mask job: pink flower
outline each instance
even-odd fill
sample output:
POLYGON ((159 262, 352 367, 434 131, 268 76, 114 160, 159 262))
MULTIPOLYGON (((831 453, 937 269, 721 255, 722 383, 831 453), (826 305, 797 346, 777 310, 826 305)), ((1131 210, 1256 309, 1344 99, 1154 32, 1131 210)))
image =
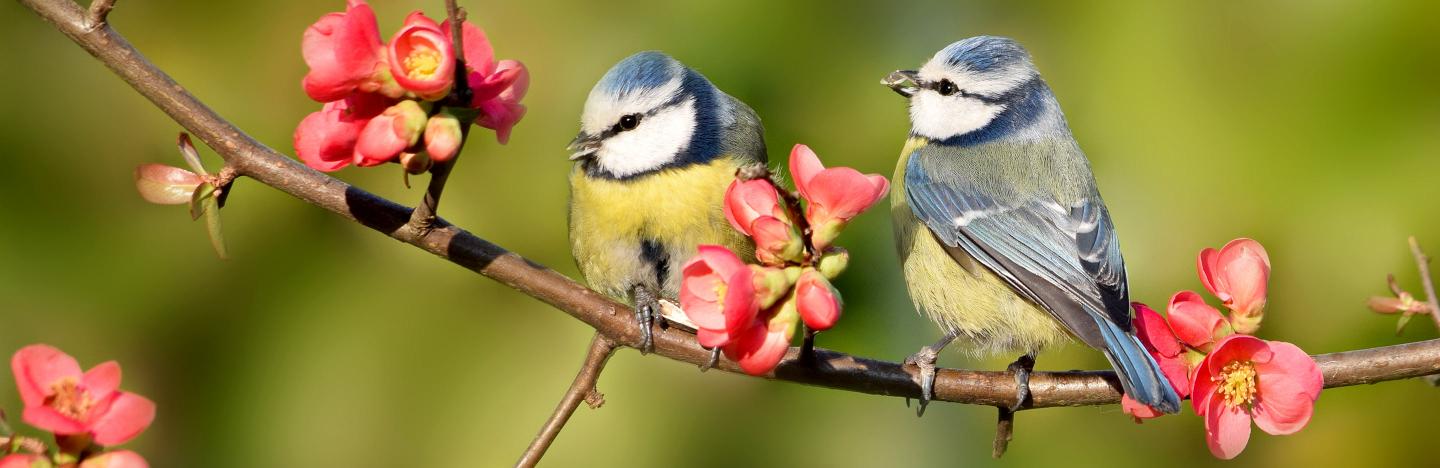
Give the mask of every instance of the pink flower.
POLYGON ((502 60, 496 67, 494 75, 487 78, 479 90, 486 92, 497 92, 491 98, 483 100, 478 99, 482 94, 476 94, 477 99, 472 101, 472 106, 479 109, 481 113, 475 124, 496 131, 497 140, 502 144, 507 143, 513 127, 525 116, 527 108, 520 103, 528 90, 529 74, 523 64, 514 60, 502 60))
POLYGON ((414 11, 407 17, 403 27, 392 39, 387 49, 390 72, 399 85, 426 100, 437 100, 449 93, 455 78, 455 57, 448 34, 439 25, 419 11, 414 11))
POLYGON ((55 348, 45 345, 31 345, 17 351, 12 360, 12 368, 20 395, 25 405, 23 418, 27 423, 59 435, 88 434, 97 445, 117 445, 132 439, 144 430, 155 418, 155 405, 147 399, 132 393, 118 391, 121 375, 120 366, 113 361, 105 362, 83 373, 75 359, 55 348))
POLYGON ((822 274, 815 269, 807 268, 801 274, 796 283, 795 290, 798 312, 800 316, 808 327, 816 331, 822 331, 833 327, 841 315, 842 307, 839 294, 822 274))
POLYGON ((738 339, 732 341, 724 346, 723 351, 728 358, 738 363, 743 371, 750 375, 763 375, 773 370, 784 357, 795 331, 795 320, 793 304, 789 316, 777 314, 768 321, 756 320, 738 335, 738 339))
MULTIPOLYGON (((1186 349, 1163 317, 1143 303, 1133 302, 1132 307, 1135 311, 1133 322, 1136 335, 1142 345, 1156 361, 1167 380, 1182 399, 1189 395, 1191 370, 1204 355, 1186 349)), ((1134 418, 1137 423, 1143 420, 1158 417, 1164 414, 1127 396, 1122 396, 1121 405, 1124 412, 1134 418)))
POLYGON ((134 452, 126 450, 106 452, 86 459, 80 463, 79 468, 148 468, 148 463, 139 455, 134 452))
POLYGON ((299 159, 311 168, 327 172, 336 171, 352 163, 356 142, 363 128, 390 105, 388 99, 376 94, 356 93, 344 99, 326 103, 322 109, 307 116, 297 127, 294 137, 294 145, 299 159))
POLYGON ((752 225, 759 217, 772 217, 788 222, 784 207, 780 204, 778 192, 772 183, 766 179, 741 180, 737 178, 728 186, 724 199, 723 211, 731 226, 748 236, 753 236, 752 225))
POLYGON ((383 56, 381 39, 373 10, 362 0, 348 0, 345 13, 330 13, 323 16, 305 31, 302 41, 302 54, 310 70, 302 82, 307 95, 319 102, 339 101, 355 91, 377 91, 380 86, 376 77, 378 69, 382 67, 383 56))
POLYGON ((9 454, 0 459, 0 468, 50 468, 54 466, 50 459, 41 455, 25 453, 9 454))
POLYGON ((1202 352, 1209 352, 1215 343, 1234 332, 1229 323, 1219 311, 1204 302, 1200 295, 1191 291, 1181 291, 1172 296, 1167 311, 1169 324, 1178 339, 1187 345, 1202 352))
POLYGON ((427 121, 423 136, 426 150, 435 162, 444 162, 450 160, 460 151, 463 135, 458 118, 454 115, 447 112, 442 112, 431 117, 427 121))
POLYGON ((751 326, 760 307, 755 286, 755 272, 728 249, 714 245, 699 245, 697 254, 682 266, 682 280, 679 297, 681 307, 687 316, 697 327, 697 337, 701 345, 710 348, 726 345, 736 338, 747 327, 751 326))
POLYGON ((1267 287, 1271 266, 1267 253, 1261 244, 1247 237, 1230 241, 1218 251, 1208 248, 1201 251, 1197 263, 1198 274, 1206 289, 1223 301, 1224 305, 1233 312, 1231 319, 1236 330, 1242 333, 1251 334, 1258 329, 1266 301, 1267 287))
POLYGON ((1236 334, 1223 339, 1201 364, 1194 379, 1192 407, 1205 421, 1207 443, 1213 455, 1222 459, 1230 459, 1238 455, 1248 443, 1252 420, 1265 432, 1275 435, 1291 434, 1303 428, 1308 422, 1323 385, 1323 378, 1318 366, 1304 351, 1290 343, 1263 340, 1246 335, 1236 334))
POLYGON ((380 115, 370 120, 361 131, 356 142, 354 152, 354 162, 357 166, 366 167, 381 164, 395 159, 401 152, 417 143, 428 119, 425 112, 414 100, 404 100, 388 108, 380 115))
POLYGON ((863 174, 850 167, 825 168, 811 149, 801 143, 793 147, 790 157, 790 171, 799 192, 808 202, 806 216, 812 228, 812 243, 817 250, 824 250, 838 235, 848 221, 867 209, 884 196, 889 186, 886 178, 877 174, 863 174))
POLYGON ((778 193, 770 181, 763 179, 743 181, 737 179, 727 188, 723 210, 731 225, 755 240, 757 258, 766 265, 782 265, 788 261, 801 261, 804 253, 803 241, 790 223, 784 207, 780 204, 778 193))
MULTIPOLYGON (((493 48, 484 31, 467 21, 462 24, 462 43, 466 69, 466 81, 472 92, 471 107, 482 111, 475 124, 496 131, 497 140, 502 144, 507 143, 512 129, 526 113, 526 106, 519 104, 528 90, 529 74, 524 65, 514 60, 495 61, 493 48)), ((447 36, 451 38, 448 20, 441 26, 447 36)))

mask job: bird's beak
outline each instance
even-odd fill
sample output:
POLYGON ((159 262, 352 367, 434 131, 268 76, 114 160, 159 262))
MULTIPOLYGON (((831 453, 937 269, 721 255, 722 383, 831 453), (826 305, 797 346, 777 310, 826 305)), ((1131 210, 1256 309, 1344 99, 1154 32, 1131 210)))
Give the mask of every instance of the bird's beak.
POLYGON ((891 73, 880 82, 889 87, 897 93, 907 98, 914 96, 920 90, 920 86, 916 71, 912 70, 898 70, 891 73))
POLYGON ((601 144, 599 139, 582 132, 567 146, 567 150, 572 152, 569 158, 572 161, 581 159, 592 156, 600 148, 601 144))

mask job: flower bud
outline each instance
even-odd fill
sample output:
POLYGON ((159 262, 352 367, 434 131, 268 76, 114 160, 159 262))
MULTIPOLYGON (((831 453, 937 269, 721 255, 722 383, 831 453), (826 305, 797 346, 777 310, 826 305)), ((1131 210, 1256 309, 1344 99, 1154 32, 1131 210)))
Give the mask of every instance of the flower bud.
POLYGON ((1231 241, 1219 250, 1208 248, 1201 251, 1197 263, 1199 276, 1206 289, 1223 301, 1224 305, 1232 311, 1231 322, 1239 333, 1252 334, 1258 329, 1263 316, 1271 267, 1267 252, 1259 242, 1244 237, 1231 241))
POLYGON ((431 159, 425 152, 416 153, 408 152, 402 152, 399 156, 399 162, 408 174, 420 174, 429 170, 432 166, 431 159))
POLYGON ((817 263, 817 270, 828 279, 833 279, 837 277, 845 270, 848 265, 849 259, 849 254, 847 250, 837 247, 831 247, 821 256, 817 263))
POLYGON ((819 271, 812 269, 806 269, 802 274, 796 284, 795 293, 797 300, 798 313, 808 327, 817 331, 826 330, 834 326, 841 314, 842 305, 839 294, 819 271))
POLYGON ((388 108, 382 113, 369 121, 360 133, 355 148, 355 165, 360 166, 372 166, 393 160, 403 151, 412 146, 418 141, 427 120, 426 112, 414 100, 405 100, 388 108))
POLYGON ((793 284, 784 270, 756 265, 748 265, 754 272, 754 287, 756 298, 761 309, 768 308, 784 297, 789 291, 793 284))
POLYGON ((779 219, 768 216, 763 216, 756 219, 752 224, 752 236, 755 242, 757 259, 766 265, 779 266, 791 262, 798 263, 804 259, 804 243, 798 232, 790 225, 779 219))
POLYGON ((462 142, 463 136, 460 123, 457 117, 446 110, 428 119, 424 133, 424 142, 431 159, 438 163, 442 163, 450 160, 459 152, 462 142))

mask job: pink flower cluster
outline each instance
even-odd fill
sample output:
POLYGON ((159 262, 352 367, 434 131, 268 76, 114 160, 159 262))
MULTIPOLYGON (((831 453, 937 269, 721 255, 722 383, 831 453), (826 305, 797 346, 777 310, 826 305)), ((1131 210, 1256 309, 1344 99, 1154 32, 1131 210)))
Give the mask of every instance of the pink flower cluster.
POLYGON ((697 325, 697 339, 705 348, 720 348, 747 373, 758 376, 772 371, 783 357, 801 320, 812 330, 821 331, 833 327, 841 315, 842 305, 839 294, 829 282, 843 271, 849 260, 847 251, 830 245, 846 224, 885 195, 889 183, 882 175, 864 175, 849 167, 825 168, 814 152, 804 145, 795 145, 790 156, 790 167, 800 196, 808 202, 803 219, 794 219, 798 216, 769 179, 735 180, 725 194, 724 212, 731 225, 754 240, 758 265, 747 265, 737 254, 721 246, 701 245, 697 255, 683 266, 680 304, 688 318, 697 325))
POLYGON ((529 78, 525 65, 513 60, 495 61, 493 50, 483 30, 467 21, 462 24, 463 75, 471 96, 469 102, 442 104, 454 86, 458 74, 449 21, 439 24, 418 11, 411 13, 388 44, 382 42, 373 10, 362 0, 347 0, 347 11, 326 14, 308 28, 303 36, 302 53, 310 70, 301 83, 309 96, 325 105, 301 121, 293 138, 298 157, 310 167, 323 171, 334 171, 350 165, 372 166, 388 162, 401 162, 412 174, 426 171, 432 162, 444 162, 454 157, 462 144, 461 118, 472 119, 477 125, 495 130, 499 142, 507 143, 512 128, 527 110, 520 103, 528 88, 529 78))
MULTIPOLYGON (((1268 434, 1281 435, 1295 433, 1308 423, 1324 382, 1318 366, 1303 350, 1291 343, 1264 340, 1251 336, 1259 327, 1263 314, 1270 270, 1269 256, 1259 243, 1250 239, 1235 239, 1219 250, 1205 248, 1199 256, 1198 271, 1202 284, 1230 310, 1228 317, 1204 301, 1200 294, 1182 290, 1171 297, 1165 318, 1140 302, 1134 303, 1136 334, 1182 398, 1188 396, 1196 413, 1205 419, 1207 443, 1213 455, 1224 460, 1235 457, 1247 446, 1252 421, 1268 434)), ((1158 412, 1125 396, 1121 407, 1138 421, 1162 415, 1158 412)))
MULTIPOLYGON (((38 344, 22 348, 12 357, 12 369, 21 398, 24 403, 23 419, 29 424, 54 434, 62 452, 56 460, 72 460, 79 455, 85 458, 78 463, 78 468, 144 468, 148 466, 143 458, 131 451, 102 451, 98 446, 110 446, 122 444, 136 437, 148 427, 155 417, 155 405, 149 400, 133 393, 120 391, 121 371, 119 365, 113 361, 103 363, 83 372, 74 358, 51 346, 38 344)), ((14 453, 0 459, 0 468, 56 466, 51 457, 38 453, 14 453)))

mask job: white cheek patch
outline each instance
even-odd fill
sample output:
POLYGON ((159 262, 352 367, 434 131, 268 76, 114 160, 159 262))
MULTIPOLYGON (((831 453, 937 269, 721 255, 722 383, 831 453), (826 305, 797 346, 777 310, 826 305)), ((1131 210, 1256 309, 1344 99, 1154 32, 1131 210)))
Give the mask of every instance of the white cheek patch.
POLYGON ((695 131, 695 100, 691 98, 654 114, 643 117, 636 128, 618 133, 604 140, 602 146, 595 154, 596 161, 602 169, 618 177, 624 177, 657 168, 672 161, 687 148, 695 131))
POLYGON ((682 77, 677 77, 664 85, 650 90, 621 97, 607 92, 598 86, 592 90, 582 111, 581 128, 586 134, 597 135, 614 126, 623 115, 643 113, 668 103, 680 93, 682 84, 682 77))
POLYGON ((910 112, 913 130, 916 134, 931 139, 942 140, 974 131, 984 127, 1005 110, 1005 106, 988 104, 976 99, 963 98, 958 95, 944 96, 933 90, 923 90, 911 98, 910 112))

